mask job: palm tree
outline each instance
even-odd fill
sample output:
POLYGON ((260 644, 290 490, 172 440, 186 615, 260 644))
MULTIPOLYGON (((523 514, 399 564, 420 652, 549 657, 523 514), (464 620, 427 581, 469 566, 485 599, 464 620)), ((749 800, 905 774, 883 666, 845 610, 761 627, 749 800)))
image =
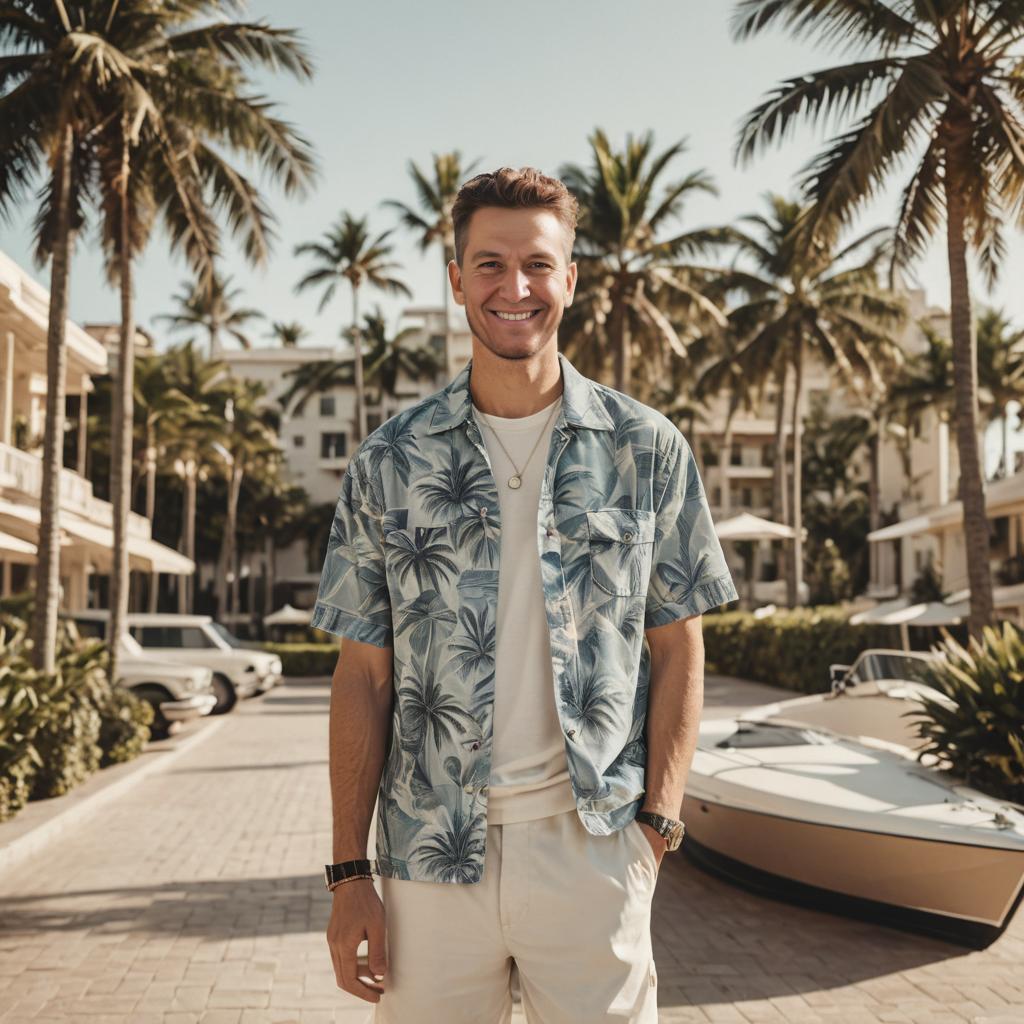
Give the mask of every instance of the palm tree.
MULTIPOLYGON (((750 270, 737 265, 717 284, 723 293, 740 292, 744 300, 728 312, 729 327, 741 340, 739 347, 707 369, 701 379, 701 388, 735 380, 737 375, 761 383, 773 376, 782 386, 788 366, 794 373, 791 435, 793 454, 792 514, 790 522, 795 531, 787 580, 787 599, 791 606, 797 604, 802 573, 801 456, 801 428, 804 411, 802 373, 806 354, 816 353, 854 393, 862 393, 869 382, 880 388, 879 359, 899 360, 899 350, 894 331, 903 325, 903 303, 878 286, 878 266, 886 254, 889 242, 882 229, 875 229, 840 247, 836 235, 812 234, 804 228, 808 208, 774 195, 768 196, 769 215, 751 214, 740 220, 757 228, 756 234, 739 227, 731 229, 739 260, 749 264, 750 270)), ((778 387, 776 462, 785 480, 785 438, 782 432, 784 387, 778 387)))
POLYGON ((295 255, 307 255, 314 258, 314 267, 298 284, 296 290, 300 292, 314 286, 324 288, 317 311, 322 311, 334 295, 339 283, 346 280, 352 289, 352 322, 350 333, 354 351, 354 379, 356 394, 356 445, 367 435, 358 298, 360 288, 366 283, 386 293, 412 296, 407 286, 392 275, 400 265, 388 259, 393 248, 385 242, 392 232, 388 229, 371 240, 366 218, 356 219, 346 211, 335 226, 328 230, 321 241, 304 243, 295 248, 295 255))
POLYGON ((798 120, 865 114, 804 168, 801 181, 806 195, 815 201, 813 222, 848 221, 865 202, 875 197, 896 166, 912 155, 916 165, 904 189, 898 215, 892 267, 919 257, 944 220, 951 289, 951 330, 955 371, 953 384, 970 598, 969 632, 977 637, 993 615, 988 526, 978 444, 978 368, 967 268, 967 249, 972 248, 989 283, 994 282, 1004 250, 1003 216, 1020 221, 1024 181, 1024 90, 1021 86, 1019 44, 1024 35, 1021 5, 997 0, 952 0, 942 3, 888 5, 878 0, 742 0, 735 11, 735 35, 746 38, 779 23, 802 35, 816 35, 826 42, 845 41, 858 49, 857 60, 782 82, 747 118, 740 135, 737 153, 746 158, 786 134, 798 120))
POLYGON ((444 265, 443 288, 443 301, 445 330, 443 360, 443 368, 446 378, 451 374, 451 332, 449 320, 450 300, 449 264, 455 259, 454 228, 452 209, 460 187, 478 162, 462 168, 460 151, 456 150, 446 153, 432 155, 432 174, 423 173, 414 161, 409 161, 408 169, 417 193, 419 211, 397 200, 385 200, 384 204, 399 211, 402 225, 418 233, 420 251, 425 253, 432 245, 438 245, 441 250, 444 265))
POLYGON ((591 135, 592 167, 588 171, 572 163, 561 168, 560 176, 581 205, 576 251, 579 274, 576 300, 566 313, 566 331, 580 347, 594 335, 615 353, 615 388, 628 393, 633 385, 631 351, 635 337, 645 348, 645 360, 663 372, 670 364, 670 353, 686 361, 685 329, 710 322, 725 323, 721 313, 703 292, 703 271, 682 261, 707 256, 724 237, 718 229, 691 230, 658 239, 681 215, 684 202, 695 194, 716 192, 708 173, 695 170, 679 181, 664 184, 661 178, 669 163, 686 149, 685 139, 659 155, 652 155, 653 135, 649 132, 636 140, 629 134, 623 152, 614 152, 604 132, 598 129, 591 135), (682 316, 669 317, 657 299, 672 296, 682 316))
POLYGON ((173 330, 201 328, 207 332, 209 343, 208 358, 212 360, 220 358, 221 351, 220 338, 221 332, 225 332, 235 339, 245 350, 251 349, 252 342, 244 327, 251 321, 263 318, 263 314, 256 309, 235 305, 242 289, 230 287, 231 277, 221 278, 219 274, 213 272, 205 281, 183 282, 181 293, 173 297, 178 307, 175 313, 158 315, 155 319, 167 321, 173 330))
MULTIPOLYGON (((183 497, 181 551, 188 558, 195 560, 196 504, 198 483, 207 470, 213 443, 225 444, 225 425, 222 412, 232 391, 227 365, 222 361, 208 361, 197 354, 192 341, 170 351, 167 382, 185 396, 191 405, 187 414, 177 421, 176 437, 168 444, 168 452, 183 480, 183 497)), ((183 614, 191 611, 193 586, 180 577, 178 591, 178 611, 183 614)))
POLYGON ((1002 428, 1001 435, 1002 444, 1001 463, 995 475, 1005 477, 1013 474, 1010 446, 1010 427, 1011 415, 1008 408, 1010 402, 1019 401, 1024 395, 1024 329, 1015 329, 1002 310, 986 309, 977 319, 976 329, 980 394, 986 407, 988 424, 1000 419, 1002 428))
POLYGON ((394 396, 400 379, 404 376, 417 383, 423 379, 433 380, 440 368, 439 360, 434 350, 428 345, 410 348, 409 339, 418 333, 418 328, 405 328, 393 336, 389 332, 384 314, 378 304, 375 310, 365 315, 363 333, 367 340, 367 350, 364 357, 365 367, 365 382, 368 388, 376 388, 376 405, 383 406, 385 396, 394 396))
POLYGON ((295 321, 288 322, 274 321, 271 325, 271 330, 268 336, 279 342, 283 347, 294 348, 303 338, 308 336, 310 332, 305 326, 295 321))
MULTIPOLYGON (((141 476, 145 481, 145 516, 153 524, 156 511, 156 484, 160 458, 177 434, 183 421, 187 420, 191 410, 191 402, 176 386, 168 386, 167 380, 169 357, 161 353, 137 358, 135 362, 134 387, 134 405, 137 421, 141 421, 143 460, 141 476)), ((158 593, 158 573, 152 573, 150 579, 148 603, 150 612, 155 612, 158 593)))
POLYGON ((38 176, 45 176, 42 204, 36 222, 36 262, 50 262, 50 278, 46 366, 47 378, 35 598, 32 627, 32 657, 35 667, 49 673, 54 671, 59 595, 59 489, 63 455, 67 358, 65 338, 71 256, 76 235, 84 224, 87 185, 78 156, 96 117, 90 85, 96 69, 75 57, 71 23, 63 3, 32 5, 31 10, 15 3, 0 6, 0 36, 5 54, 0 65, 0 214, 9 215, 19 204, 38 176))
MULTIPOLYGON (((8 97, 35 104, 38 131, 49 130, 37 114, 56 102, 81 111, 73 153, 76 204, 97 198, 108 274, 121 291, 121 337, 114 402, 111 463, 114 540, 110 650, 113 676, 127 602, 126 528, 130 493, 134 333, 131 274, 132 262, 145 245, 156 216, 162 213, 172 247, 181 247, 197 272, 208 275, 219 238, 207 204, 226 212, 233 231, 245 236, 247 254, 256 260, 265 254, 268 217, 252 184, 226 163, 222 150, 244 151, 291 190, 307 179, 312 169, 308 149, 290 127, 270 116, 268 103, 244 94, 248 65, 268 65, 308 76, 311 66, 291 33, 256 24, 228 22, 198 23, 205 16, 219 16, 223 5, 212 0, 181 5, 78 5, 72 23, 63 3, 11 14, 24 34, 8 27, 26 53, 13 56, 8 78, 20 84, 8 97)), ((45 192, 36 225, 40 251, 67 254, 69 210, 62 187, 45 192)), ((62 143, 72 141, 67 125, 62 143)))
MULTIPOLYGON (((223 394, 225 406, 220 410, 226 425, 223 438, 217 445, 224 459, 227 485, 227 500, 216 587, 218 615, 222 616, 228 609, 228 582, 232 581, 232 596, 237 596, 237 579, 236 562, 238 503, 244 479, 256 466, 275 463, 281 454, 274 429, 268 424, 263 399, 267 391, 262 383, 232 379, 223 394)), ((237 611, 237 601, 232 600, 231 611, 237 611)))

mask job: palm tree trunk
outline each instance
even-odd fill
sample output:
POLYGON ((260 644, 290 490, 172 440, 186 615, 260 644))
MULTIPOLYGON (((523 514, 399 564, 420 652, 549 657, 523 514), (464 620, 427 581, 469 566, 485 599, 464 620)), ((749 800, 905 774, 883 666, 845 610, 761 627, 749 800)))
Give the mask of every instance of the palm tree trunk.
POLYGON ((787 574, 787 601, 790 607, 796 607, 799 603, 802 578, 802 496, 801 491, 802 447, 802 357, 803 338, 798 337, 794 357, 794 389, 792 411, 793 474, 792 489, 792 525, 795 533, 789 548, 790 556, 790 570, 787 574))
MULTIPOLYGON (((195 536, 196 498, 198 465, 194 453, 189 453, 188 458, 183 460, 185 468, 182 525, 182 554, 195 561, 195 536)), ((193 604, 194 575, 183 575, 179 576, 178 599, 178 609, 180 614, 191 613, 193 604)))
MULTIPOLYGON (((869 517, 869 533, 877 530, 880 525, 880 458, 881 440, 885 425, 884 417, 880 415, 872 415, 868 440, 869 475, 868 482, 869 517)), ((879 581, 878 563, 879 545, 868 543, 869 568, 869 584, 879 581)))
MULTIPOLYGON (((145 473, 146 479, 145 512, 147 519, 152 526, 155 514, 157 458, 156 443, 152 423, 147 423, 146 442, 146 462, 145 473)), ((149 582, 148 609, 151 613, 157 611, 159 583, 159 572, 151 572, 149 582)))
POLYGON ((954 367, 953 380, 960 476, 960 497, 962 501, 970 605, 968 626, 970 635, 980 638, 983 627, 991 622, 993 617, 992 583, 989 562, 989 533, 977 438, 978 413, 976 336, 974 330, 966 261, 965 226, 965 205, 959 176, 951 171, 947 163, 945 194, 947 210, 947 244, 951 291, 951 329, 954 367))
POLYGON ((1003 477, 1008 477, 1013 474, 1013 468, 1010 462, 1010 415, 1008 402, 1004 404, 1002 414, 1002 443, 1003 477))
POLYGON ((631 339, 628 321, 628 314, 625 296, 625 285, 620 281, 616 288, 614 300, 614 334, 616 358, 616 389, 625 394, 629 394, 629 384, 631 380, 631 339))
POLYGON ((60 483, 63 454, 67 354, 65 341, 72 234, 70 224, 71 165, 73 141, 71 128, 65 125, 53 168, 54 190, 56 197, 56 229, 52 255, 47 337, 47 385, 40 501, 40 514, 33 623, 33 665, 44 672, 53 673, 56 654, 57 615, 60 589, 59 515, 60 483))
POLYGON ((450 253, 446 246, 444 252, 444 284, 443 291, 444 331, 444 378, 446 383, 452 377, 452 334, 450 324, 450 282, 448 274, 448 265, 454 257, 454 252, 450 253))
POLYGON ((365 438, 367 431, 366 420, 361 337, 362 333, 359 322, 358 299, 358 285, 352 284, 353 300, 353 320, 352 335, 355 359, 354 366, 355 372, 356 414, 357 436, 354 440, 353 449, 365 438))
POLYGON ((119 650, 126 627, 129 599, 130 576, 127 531, 130 506, 132 465, 134 370, 134 336, 128 191, 130 168, 129 143, 125 133, 120 173, 119 248, 118 261, 121 313, 118 364, 113 393, 111 433, 111 501, 113 508, 113 543, 110 585, 110 623, 108 635, 109 673, 111 685, 115 685, 118 678, 119 650))
POLYGON ((268 528, 264 541, 264 589, 263 612, 264 616, 271 614, 273 610, 273 594, 275 575, 275 545, 272 531, 268 528))
POLYGON ((786 386, 788 374, 788 362, 784 364, 776 373, 777 387, 777 397, 775 409, 775 430, 776 450, 773 480, 772 517, 775 522, 788 523, 786 439, 783 430, 785 415, 786 386))
MULTIPOLYGON (((784 363, 775 373, 777 389, 775 408, 775 454, 773 470, 772 503, 771 521, 784 524, 788 523, 787 483, 788 485, 786 439, 784 434, 786 387, 788 372, 788 363, 784 363)), ((788 544, 783 541, 770 543, 779 556, 775 560, 777 581, 779 572, 786 564, 788 544)))

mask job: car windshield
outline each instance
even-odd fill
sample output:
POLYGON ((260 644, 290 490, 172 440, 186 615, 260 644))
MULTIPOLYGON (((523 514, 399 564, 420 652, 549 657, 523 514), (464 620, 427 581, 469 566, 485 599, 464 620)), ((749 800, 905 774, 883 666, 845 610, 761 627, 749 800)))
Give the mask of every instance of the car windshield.
POLYGON ((215 632, 220 637, 230 646, 234 648, 244 648, 246 645, 238 638, 230 632, 222 625, 213 621, 210 625, 215 632))
POLYGON ((924 682, 926 668, 929 662, 926 658, 892 652, 869 652, 859 659, 850 675, 850 682, 859 682, 889 680, 917 681, 924 682))
POLYGON ((122 637, 122 650, 128 655, 132 657, 141 657, 145 656, 144 650, 135 638, 130 633, 125 632, 122 637))

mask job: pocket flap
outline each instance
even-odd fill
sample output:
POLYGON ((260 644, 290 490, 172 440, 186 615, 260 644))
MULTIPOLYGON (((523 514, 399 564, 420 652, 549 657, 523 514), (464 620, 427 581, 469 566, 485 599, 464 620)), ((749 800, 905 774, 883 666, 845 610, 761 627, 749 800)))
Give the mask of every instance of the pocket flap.
POLYGON ((653 542, 655 534, 655 514, 651 511, 628 509, 607 508, 586 511, 589 536, 591 540, 612 541, 625 544, 648 543, 653 542))

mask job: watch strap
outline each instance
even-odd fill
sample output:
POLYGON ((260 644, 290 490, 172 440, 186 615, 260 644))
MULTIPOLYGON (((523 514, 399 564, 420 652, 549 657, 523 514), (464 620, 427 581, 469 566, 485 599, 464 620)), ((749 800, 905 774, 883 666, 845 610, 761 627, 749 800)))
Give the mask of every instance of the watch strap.
POLYGON ((329 888, 333 884, 358 875, 372 875, 377 869, 376 861, 369 859, 358 859, 325 865, 326 884, 329 888))

